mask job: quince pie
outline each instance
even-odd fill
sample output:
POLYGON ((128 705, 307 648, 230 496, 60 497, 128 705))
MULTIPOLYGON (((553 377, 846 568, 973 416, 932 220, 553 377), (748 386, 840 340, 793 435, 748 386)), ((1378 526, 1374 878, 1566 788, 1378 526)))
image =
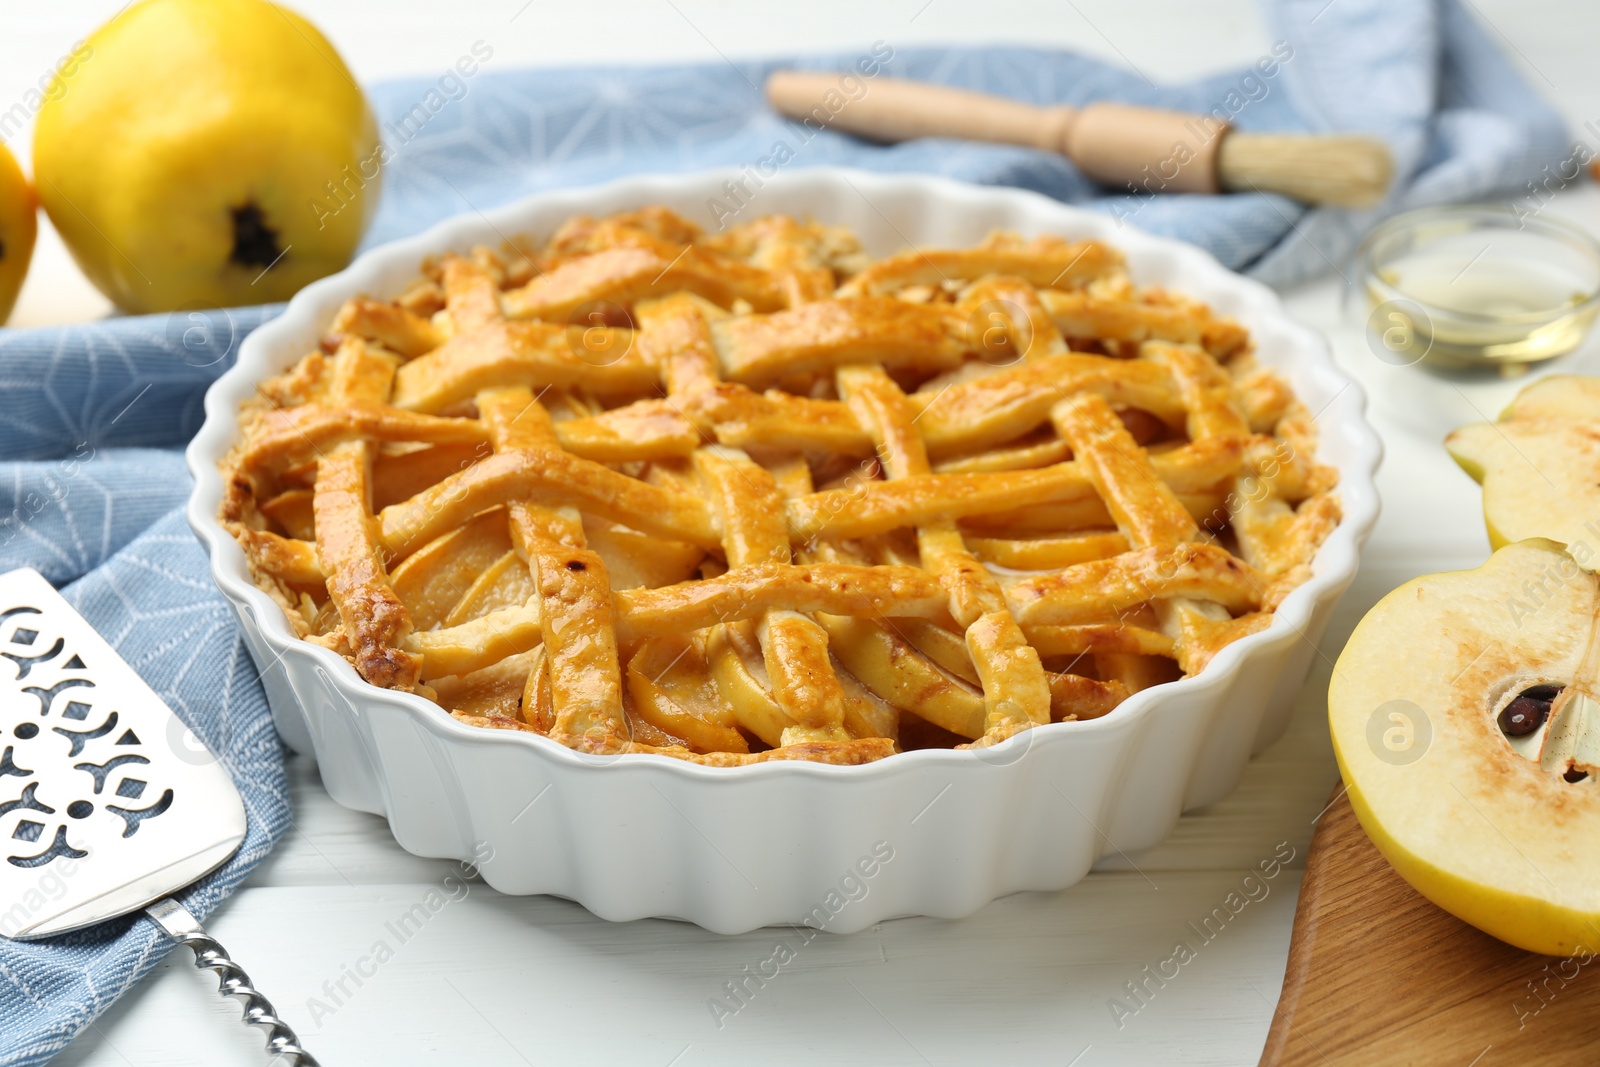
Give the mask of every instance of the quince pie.
POLYGON ((1255 363, 1247 330, 1193 300, 1129 282, 1120 253, 1104 243, 997 233, 972 249, 908 251, 872 261, 849 231, 775 215, 709 234, 662 207, 602 219, 572 218, 535 254, 480 248, 425 264, 420 279, 395 300, 351 299, 319 346, 246 404, 221 516, 302 638, 340 652, 369 683, 424 694, 466 724, 535 732, 583 751, 658 753, 722 767, 783 758, 856 765, 914 747, 990 745, 1032 725, 1104 715, 1132 692, 1200 670, 1225 644, 1263 628, 1340 517, 1332 469, 1314 463, 1314 422, 1280 379, 1255 363))

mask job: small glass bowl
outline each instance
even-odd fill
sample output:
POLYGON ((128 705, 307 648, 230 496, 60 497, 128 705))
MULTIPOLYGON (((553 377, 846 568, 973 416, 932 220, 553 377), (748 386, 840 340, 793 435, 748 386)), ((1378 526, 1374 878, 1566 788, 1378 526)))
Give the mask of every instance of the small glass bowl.
POLYGON ((1516 212, 1508 205, 1480 204, 1419 209, 1388 219, 1368 233, 1357 254, 1352 310, 1365 314, 1369 344, 1381 360, 1396 365, 1424 364, 1448 370, 1495 369, 1507 374, 1519 373, 1528 365, 1569 353, 1581 343, 1600 310, 1600 240, 1563 220, 1516 212))

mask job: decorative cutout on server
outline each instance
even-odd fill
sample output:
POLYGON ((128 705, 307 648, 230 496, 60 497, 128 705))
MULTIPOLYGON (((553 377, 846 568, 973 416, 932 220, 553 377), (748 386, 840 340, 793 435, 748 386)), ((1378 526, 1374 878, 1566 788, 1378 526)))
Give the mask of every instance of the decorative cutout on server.
POLYGON ((57 860, 85 858, 96 840, 133 837, 145 824, 171 811, 177 792, 164 782, 143 741, 115 705, 116 695, 95 685, 83 655, 73 647, 73 627, 53 625, 53 615, 29 604, 0 611, 0 856, 17 868, 42 868, 57 860))

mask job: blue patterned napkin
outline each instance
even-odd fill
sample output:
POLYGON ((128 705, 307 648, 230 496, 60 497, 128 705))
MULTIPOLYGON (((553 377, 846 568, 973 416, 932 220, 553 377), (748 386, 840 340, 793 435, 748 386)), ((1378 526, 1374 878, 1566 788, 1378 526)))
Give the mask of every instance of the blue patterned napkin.
MULTIPOLYGON (((0 569, 33 565, 57 585, 225 761, 245 797, 251 829, 240 855, 185 896, 189 908, 202 918, 248 874, 290 822, 281 755, 260 688, 201 550, 180 516, 190 485, 178 450, 199 427, 205 387, 231 363, 242 337, 276 312, 260 309, 118 319, 87 326, 0 333, 0 569)), ((1025 149, 939 141, 873 147, 826 130, 808 136, 766 111, 758 88, 774 63, 547 71, 499 70, 491 42, 479 42, 447 74, 378 86, 372 92, 393 157, 385 167, 383 200, 367 246, 412 233, 451 215, 495 206, 539 190, 598 182, 629 173, 780 161, 783 167, 831 163, 894 171, 922 171, 1043 192, 1206 247, 1228 265, 1280 284, 1319 273, 1343 258, 1372 219, 1259 195, 1204 197, 1110 195, 1088 183, 1061 157, 1025 149)), ((1568 150, 1561 121, 1529 88, 1454 0, 1270 0, 1265 11, 1276 45, 1252 68, 1171 87, 1075 54, 1023 48, 876 49, 802 64, 946 82, 1044 103, 1114 98, 1225 115, 1245 129, 1367 130, 1389 139, 1405 178, 1383 211, 1444 201, 1523 193, 1521 185, 1557 168, 1568 150)), ((149 921, 126 919, 31 945, 0 941, 0 1064, 42 1064, 162 958, 166 944, 149 921)), ((273 990, 293 1020, 297 990, 273 990)))

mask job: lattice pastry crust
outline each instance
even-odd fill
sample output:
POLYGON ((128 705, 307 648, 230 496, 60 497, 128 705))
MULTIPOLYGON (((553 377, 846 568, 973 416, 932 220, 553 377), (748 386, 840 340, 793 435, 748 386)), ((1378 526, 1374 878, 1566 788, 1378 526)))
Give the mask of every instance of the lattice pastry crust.
POLYGON ((468 724, 535 732, 586 752, 652 752, 719 766, 794 758, 853 765, 917 747, 987 745, 1039 724, 1104 715, 1134 691, 1197 672, 1227 643, 1264 627, 1340 517, 1333 470, 1316 464, 1313 421, 1280 379, 1255 364, 1247 331, 1191 299, 1130 283, 1117 250, 1103 243, 996 234, 973 249, 908 251, 873 262, 848 231, 774 215, 710 235, 662 207, 605 218, 572 218, 537 254, 481 248, 425 264, 422 278, 395 301, 349 300, 321 344, 245 406, 221 517, 302 637, 342 653, 371 684, 422 693, 468 724))

